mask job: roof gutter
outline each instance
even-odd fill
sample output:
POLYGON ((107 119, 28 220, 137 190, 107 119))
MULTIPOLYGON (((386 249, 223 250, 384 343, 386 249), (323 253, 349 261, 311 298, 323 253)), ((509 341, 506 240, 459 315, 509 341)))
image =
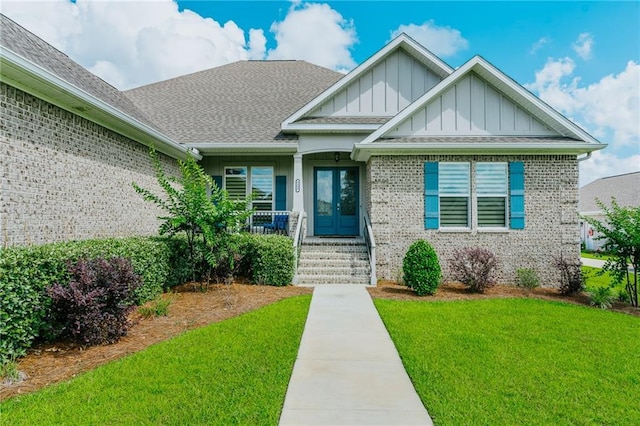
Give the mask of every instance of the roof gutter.
POLYGON ((0 80, 25 92, 43 99, 59 107, 147 146, 153 145, 156 150, 177 159, 184 159, 190 155, 199 161, 203 157, 193 152, 187 147, 171 139, 148 125, 141 122, 98 98, 75 86, 47 70, 4 47, 0 45, 0 80), (72 105, 69 101, 73 101, 77 105, 72 105))
POLYGON ((584 157, 580 157, 578 158, 578 162, 581 162, 590 159, 592 155, 592 151, 589 151, 584 157))
POLYGON ((595 144, 588 142, 566 143, 520 143, 516 144, 510 143, 457 143, 453 142, 443 143, 387 143, 376 142, 372 143, 356 143, 350 157, 356 161, 366 161, 373 155, 450 155, 454 154, 471 155, 540 155, 559 154, 578 155, 586 153, 590 155, 592 151, 605 148, 607 144, 595 144))

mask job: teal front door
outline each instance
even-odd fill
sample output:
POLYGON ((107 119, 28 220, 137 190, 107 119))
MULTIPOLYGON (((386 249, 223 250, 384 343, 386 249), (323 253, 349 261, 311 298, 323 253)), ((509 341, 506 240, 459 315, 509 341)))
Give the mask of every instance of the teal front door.
POLYGON ((314 171, 314 236, 355 236, 359 234, 359 171, 357 167, 316 167, 314 171))

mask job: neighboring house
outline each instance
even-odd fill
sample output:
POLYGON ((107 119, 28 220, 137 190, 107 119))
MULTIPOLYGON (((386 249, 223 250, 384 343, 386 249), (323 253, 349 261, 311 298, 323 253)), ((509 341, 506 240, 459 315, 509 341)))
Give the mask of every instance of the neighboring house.
MULTIPOLYGON (((605 146, 477 55, 455 70, 404 33, 346 75, 300 61, 242 61, 120 93, 108 85, 108 93, 97 95, 56 69, 49 71, 58 79, 50 83, 58 90, 39 87, 42 78, 22 77, 19 70, 44 67, 53 49, 40 40, 29 45, 5 44, 5 24, 21 32, 26 31, 3 17, 2 51, 2 96, 23 109, 22 97, 42 105, 57 104, 73 123, 98 123, 105 135, 125 134, 127 144, 164 143, 164 153, 179 158, 189 150, 202 157, 200 164, 231 195, 244 195, 256 190, 262 194, 253 204, 258 211, 290 211, 294 217, 306 215, 306 237, 366 237, 375 239, 377 278, 397 279, 407 247, 416 239, 427 239, 435 248, 448 278, 447 260, 455 248, 481 246, 491 249, 502 262, 500 281, 513 282, 517 268, 534 266, 546 282, 553 283, 555 274, 551 265, 555 255, 579 258, 578 185, 578 157, 605 146), (92 95, 103 103, 74 105, 76 92, 92 95), (6 62, 14 74, 6 76, 6 62)), ((64 188, 80 176, 88 186, 93 179, 118 190, 116 195, 99 186, 88 192, 97 200, 110 197, 134 199, 129 182, 117 182, 101 173, 66 175, 54 165, 43 166, 57 171, 58 188, 64 188)), ((39 183, 29 179, 31 169, 40 170, 42 163, 27 169, 11 183, 33 192, 33 210, 47 210, 39 183)), ((57 153, 54 121, 43 121, 30 144, 57 153)), ((129 171, 149 169, 143 146, 139 157, 109 157, 129 171)), ((24 142, 2 126, 2 156, 24 142)), ((26 156, 13 152, 12 163, 45 162, 37 152, 26 156)), ((9 216, 9 226, 1 225, 12 243, 23 243, 11 227, 16 218, 9 216)), ((140 218, 148 207, 130 204, 129 214, 140 218)), ((65 203, 65 194, 56 192, 49 203, 65 203)), ((34 212, 29 220, 48 221, 34 212)), ((20 204, 28 200, 10 194, 20 204)))
MULTIPOLYGON (((610 207, 612 198, 614 198, 620 207, 640 207, 640 171, 631 173, 600 178, 586 185, 579 189, 579 215, 593 217, 601 221, 605 221, 605 216, 600 206, 598 205, 597 200, 610 207)), ((597 234, 589 224, 583 220, 580 220, 580 226, 581 242, 587 250, 597 250, 601 248, 605 241, 596 239, 597 234)))

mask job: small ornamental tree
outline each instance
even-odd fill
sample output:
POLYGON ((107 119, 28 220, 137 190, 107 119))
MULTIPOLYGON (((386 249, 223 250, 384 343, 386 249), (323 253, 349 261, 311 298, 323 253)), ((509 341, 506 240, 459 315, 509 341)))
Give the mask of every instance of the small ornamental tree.
POLYGON ((603 250, 611 255, 605 263, 599 274, 610 272, 613 278, 613 286, 624 282, 632 306, 638 308, 638 269, 640 265, 640 206, 634 207, 620 207, 613 196, 610 208, 599 200, 595 200, 605 214, 605 220, 601 222, 593 217, 582 216, 582 219, 589 223, 598 234, 594 239, 604 241, 603 250))
POLYGON ((412 289, 420 296, 434 294, 439 286, 441 278, 441 269, 437 255, 432 246, 427 241, 419 240, 413 243, 409 248, 403 260, 403 267, 404 281, 407 286, 412 289))
POLYGON ((193 282, 202 277, 200 272, 204 269, 207 281, 211 278, 211 271, 222 262, 233 262, 234 257, 228 233, 242 228, 253 211, 248 209, 251 197, 239 200, 232 200, 224 190, 220 189, 196 162, 194 158, 188 157, 183 161, 179 161, 180 177, 167 176, 154 149, 150 149, 150 154, 158 183, 164 192, 164 197, 158 195, 133 183, 134 190, 146 200, 152 202, 166 213, 159 217, 161 224, 159 230, 160 235, 175 235, 183 232, 187 240, 193 282))

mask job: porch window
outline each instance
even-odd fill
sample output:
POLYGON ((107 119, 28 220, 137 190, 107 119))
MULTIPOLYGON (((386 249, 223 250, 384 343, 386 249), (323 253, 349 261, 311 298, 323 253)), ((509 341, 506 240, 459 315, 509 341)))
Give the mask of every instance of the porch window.
POLYGON ((248 167, 244 166, 238 167, 225 167, 224 188, 232 199, 241 199, 252 194, 254 199, 251 206, 258 211, 269 211, 273 210, 274 190, 274 180, 273 167, 261 166, 248 167))
POLYGON ((478 162, 476 166, 477 208, 477 215, 478 227, 491 227, 502 228, 506 227, 508 186, 508 167, 507 163, 498 163, 478 162))
POLYGON ((262 167, 251 167, 251 193, 254 195, 253 208, 258 211, 268 211, 273 210, 273 188, 274 184, 273 171, 272 167, 262 167))
POLYGON ((444 162, 439 164, 439 179, 438 183, 440 219, 440 227, 461 227, 465 228, 469 227, 470 171, 470 164, 466 162, 452 163, 446 163, 444 162))

